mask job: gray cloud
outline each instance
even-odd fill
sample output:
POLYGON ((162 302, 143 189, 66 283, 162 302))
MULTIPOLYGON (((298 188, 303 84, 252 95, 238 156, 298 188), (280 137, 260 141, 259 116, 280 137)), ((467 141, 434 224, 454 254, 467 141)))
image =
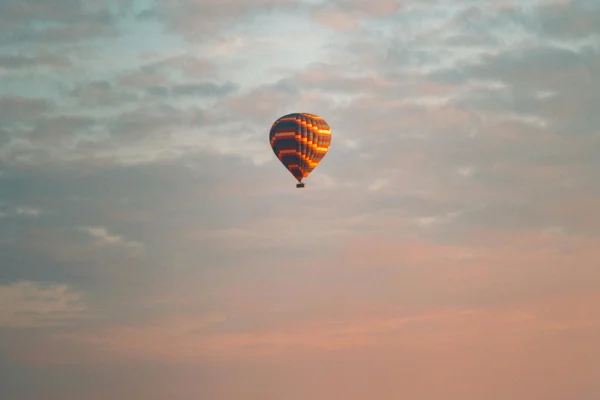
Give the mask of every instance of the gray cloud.
POLYGON ((165 84, 169 83, 170 79, 163 73, 149 68, 142 68, 138 70, 123 74, 117 78, 117 84, 131 88, 144 88, 156 85, 165 84))
POLYGON ((77 83, 67 92, 72 96, 76 98, 82 106, 91 107, 101 106, 110 107, 116 107, 120 106, 124 103, 135 101, 139 99, 139 95, 130 91, 123 90, 116 85, 109 81, 104 80, 100 81, 93 81, 77 83))
POLYGON ((480 64, 463 67, 462 76, 474 80, 478 79, 495 81, 508 85, 508 87, 493 90, 483 89, 468 95, 466 102, 462 101, 463 106, 482 111, 511 113, 540 118, 551 123, 553 128, 561 132, 580 133, 593 133, 598 125, 597 114, 594 110, 599 106, 596 94, 600 86, 600 81, 596 78, 600 51, 594 47, 585 47, 579 52, 544 46, 522 51, 513 51, 502 53, 495 57, 486 57, 480 64), (565 115, 573 116, 566 120, 565 115))
POLYGON ((139 108, 134 111, 120 114, 114 121, 110 122, 108 129, 113 132, 117 139, 125 139, 133 137, 140 139, 148 136, 154 134, 168 135, 182 126, 190 128, 196 127, 205 122, 203 110, 199 109, 194 109, 186 110, 164 105, 156 107, 139 108))
POLYGON ((157 85, 149 86, 146 90, 147 93, 153 96, 162 97, 167 97, 171 96, 176 97, 189 97, 212 98, 217 98, 225 96, 235 92, 237 90, 237 86, 231 83, 220 84, 212 82, 201 82, 199 83, 193 82, 187 83, 173 83, 169 85, 157 85))
POLYGON ((576 0, 567 2, 554 2, 546 3, 542 2, 536 10, 537 18, 532 21, 534 26, 538 27, 540 33, 559 38, 583 38, 593 35, 597 35, 600 31, 600 5, 596 2, 592 0, 576 0))
POLYGON ((51 54, 42 54, 33 56, 13 55, 0 55, 0 68, 19 70, 38 67, 48 67, 60 69, 70 67, 72 64, 69 58, 51 54))
POLYGON ((200 59, 192 57, 175 57, 164 60, 153 61, 136 70, 119 74, 112 80, 92 81, 83 81, 75 84, 68 90, 69 94, 77 99, 82 106, 92 106, 117 107, 134 102, 137 104, 152 100, 152 97, 173 97, 193 96, 210 98, 226 96, 238 90, 238 86, 231 82, 220 83, 213 81, 198 82, 197 77, 212 77, 212 66, 200 59), (177 80, 170 76, 174 73, 181 73, 183 79, 177 80))
POLYGON ((200 42, 209 35, 213 37, 217 36, 221 30, 226 29, 233 23, 239 23, 254 15, 282 10, 296 10, 301 3, 297 0, 256 0, 244 1, 240 0, 197 2, 182 0, 164 0, 157 3, 156 15, 164 21, 169 30, 184 37, 193 42, 200 42))
POLYGON ((171 93, 175 95, 190 96, 195 96, 220 97, 231 93, 236 90, 236 86, 231 83, 219 84, 212 82, 207 82, 205 83, 191 83, 179 84, 172 87, 171 93))
POLYGON ((54 104, 49 99, 34 98, 30 98, 18 96, 5 96, 0 98, 0 120, 4 124, 19 122, 23 122, 28 120, 32 120, 53 109, 54 104))
POLYGON ((91 4, 81 0, 60 0, 50 4, 40 0, 36 0, 24 2, 10 0, 0 3, 0 18, 2 38, 0 44, 29 43, 54 43, 77 42, 94 37, 118 34, 115 23, 117 17, 112 13, 108 4, 101 1, 95 1, 91 4), (45 25, 45 27, 31 29, 32 24, 45 25))
POLYGON ((216 65, 208 59, 184 53, 183 54, 167 57, 161 57, 160 54, 156 55, 148 55, 148 63, 139 70, 142 71, 159 71, 176 72, 188 77, 203 78, 209 77, 216 72, 216 65))
POLYGON ((492 56, 486 56, 479 65, 475 65, 469 68, 464 72, 474 79, 493 79, 499 81, 540 90, 551 90, 553 85, 565 83, 554 78, 562 78, 563 72, 575 72, 578 76, 585 72, 584 57, 577 52, 553 46, 540 46, 536 45, 527 49, 511 50, 492 56))
POLYGON ((296 82, 282 80, 275 83, 256 87, 250 91, 228 99, 224 100, 224 105, 231 118, 238 118, 242 114, 247 121, 264 125, 267 120, 271 123, 294 104, 301 92, 296 82))
POLYGON ((28 136, 32 141, 43 142, 59 142, 62 140, 75 138, 86 133, 86 131, 97 123, 93 118, 80 115, 57 115, 57 116, 41 119, 37 121, 34 129, 29 132, 28 136))
MULTIPOLYGON (((198 259, 198 241, 205 242, 201 233, 222 229, 229 229, 240 224, 249 224, 269 215, 277 203, 276 197, 258 204, 249 203, 239 196, 222 197, 219 192, 235 189, 249 180, 257 194, 271 187, 266 177, 277 175, 275 170, 266 166, 258 168, 239 157, 217 157, 206 154, 186 159, 184 164, 104 168, 90 167, 73 170, 51 170, 34 174, 14 169, 0 180, 1 200, 10 210, 27 200, 35 200, 34 206, 45 210, 33 223, 19 223, 14 219, 3 219, 0 229, 0 237, 9 240, 0 242, 0 250, 4 256, 0 276, 4 283, 22 280, 62 282, 84 291, 90 310, 112 319, 142 319, 145 315, 163 311, 144 303, 149 291, 160 290, 161 282, 180 276, 199 276, 225 268, 239 268, 239 260, 231 255, 227 241, 209 240, 198 259), (123 313, 121 300, 128 302, 131 313, 123 313), (116 292, 108 301, 103 294, 108 289, 116 292)), ((247 257, 260 258, 260 252, 247 248, 247 257)), ((206 280, 205 293, 212 293, 211 282, 206 280)))
POLYGON ((26 328, 62 325, 79 316, 84 312, 85 308, 81 302, 81 294, 72 291, 65 285, 42 285, 38 283, 24 281, 0 286, 0 299, 2 299, 2 306, 0 306, 0 329, 4 327, 17 328, 26 328))
POLYGON ((28 123, 30 128, 15 127, 5 130, 4 146, 0 148, 0 160, 8 165, 23 163, 35 165, 54 162, 56 156, 72 148, 79 140, 83 140, 90 134, 97 123, 95 119, 81 115, 59 115, 31 119, 28 123))

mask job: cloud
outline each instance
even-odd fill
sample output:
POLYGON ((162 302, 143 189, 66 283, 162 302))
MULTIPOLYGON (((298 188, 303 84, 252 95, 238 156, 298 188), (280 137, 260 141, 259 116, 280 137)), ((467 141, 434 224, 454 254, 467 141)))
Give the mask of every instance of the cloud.
POLYGON ((281 116, 285 109, 296 102, 300 91, 298 87, 283 81, 276 82, 278 83, 255 88, 249 92, 240 94, 239 96, 226 100, 228 109, 232 115, 245 115, 249 119, 255 122, 262 122, 269 116, 274 120, 281 116))
POLYGON ((94 244, 100 247, 109 246, 121 246, 130 247, 135 249, 139 249, 144 246, 140 243, 135 241, 128 241, 124 239, 118 235, 113 235, 109 234, 105 227, 89 227, 80 229, 89 234, 94 240, 94 244))
POLYGON ((145 88, 153 86, 168 84, 170 81, 163 73, 149 69, 140 69, 142 70, 130 72, 122 75, 117 79, 117 83, 122 86, 133 88, 145 88))
MULTIPOLYGON (((0 160, 8 164, 37 164, 51 162, 56 156, 60 157, 80 141, 87 139, 98 122, 91 117, 80 115, 55 115, 51 116, 40 116, 36 118, 31 118, 27 123, 30 128, 15 126, 11 129, 6 129, 6 143, 0 150, 0 160)), ((26 122, 22 118, 19 122, 26 122)), ((44 109, 38 106, 38 110, 44 109)))
POLYGON ((90 4, 80 0, 61 0, 54 2, 51 6, 40 0, 35 0, 24 3, 17 1, 10 0, 3 2, 0 6, 0 22, 2 26, 3 39, 0 43, 5 45, 17 42, 24 43, 55 43, 76 42, 95 37, 116 34, 115 16, 111 11, 109 5, 102 2, 94 1, 90 4), (32 29, 24 29, 23 26, 32 26, 32 29))
POLYGON ((348 30, 357 28, 363 18, 381 18, 394 16, 401 8, 400 2, 396 0, 379 0, 368 2, 364 2, 353 0, 338 0, 324 5, 318 4, 313 12, 313 18, 319 23, 341 32, 348 30))
POLYGON ((216 64, 208 58, 190 54, 184 51, 182 54, 173 55, 151 54, 147 54, 148 63, 142 69, 147 70, 179 72, 187 77, 194 78, 206 77, 216 72, 216 64))
POLYGON ((33 328, 68 324, 72 320, 83 316, 86 310, 80 293, 63 284, 43 284, 36 282, 22 281, 16 283, 0 285, 0 326, 12 328, 33 328))
POLYGON ((7 136, 6 143, 0 152, 3 160, 7 165, 26 165, 35 166, 52 164, 56 159, 71 164, 120 164, 152 163, 160 159, 177 159, 192 151, 199 151, 209 145, 212 139, 206 127, 215 126, 218 116, 199 108, 182 108, 165 105, 153 105, 149 104, 130 111, 125 111, 116 116, 98 119, 87 116, 74 116, 62 115, 45 119, 38 119, 38 126, 30 131, 18 128, 6 131, 7 136), (107 140, 111 136, 115 140, 107 140))
POLYGON ((82 106, 91 107, 103 106, 108 107, 117 107, 126 102, 134 101, 139 99, 139 95, 128 91, 118 89, 116 85, 109 81, 102 80, 104 81, 88 81, 84 83, 75 84, 73 88, 67 92, 79 101, 82 106))
POLYGON ((31 120, 51 110, 53 105, 50 100, 41 98, 31 98, 19 96, 5 96, 0 98, 0 118, 3 124, 26 121, 27 120, 31 120))
POLYGON ((226 95, 233 92, 235 89, 235 85, 228 83, 220 85, 213 82, 208 82, 204 83, 196 83, 180 84, 173 87, 171 91, 173 95, 194 96, 218 97, 226 95))
POLYGON ((87 131, 97 123, 93 118, 81 115, 57 115, 52 117, 40 118, 37 122, 35 127, 28 133, 27 137, 31 140, 37 143, 59 143, 67 139, 72 139, 83 136, 87 131))
POLYGON ((254 15, 267 12, 288 11, 294 11, 299 6, 300 2, 296 0, 255 0, 247 1, 237 0, 221 1, 211 0, 202 2, 183 0, 168 0, 157 3, 157 15, 163 20, 170 31, 179 34, 192 41, 198 41, 208 34, 213 37, 218 36, 221 31, 230 27, 232 23, 239 23, 254 15))
POLYGON ((540 33, 559 38, 575 38, 588 37, 598 33, 597 28, 600 23, 600 7, 596 2, 587 0, 573 0, 575 1, 541 3, 535 11, 539 19, 531 22, 540 29, 540 33))
POLYGON ((107 229, 103 227, 70 228, 70 230, 48 229, 39 228, 26 232, 27 242, 20 242, 32 251, 41 253, 51 257, 55 257, 63 261, 72 261, 77 262, 85 260, 85 258, 94 254, 99 254, 103 251, 109 251, 111 247, 115 252, 115 257, 126 256, 138 256, 144 247, 142 243, 132 240, 128 240, 119 235, 110 234, 107 229), (87 237, 81 238, 76 237, 78 232, 85 232, 87 237), (50 239, 53 235, 54 239, 50 239))
MULTIPOLYGON (((123 141, 134 140, 138 145, 151 133, 164 137, 177 134, 185 130, 187 131, 196 129, 206 124, 210 123, 203 109, 192 107, 186 109, 174 107, 169 105, 151 106, 141 107, 129 112, 124 112, 109 122, 110 131, 118 132, 118 138, 123 141)), ((170 146, 166 143, 165 150, 168 150, 170 146)))
POLYGON ((225 96, 235 91, 238 86, 230 82, 222 83, 214 79, 206 81, 206 78, 215 78, 214 65, 204 59, 187 55, 182 55, 166 57, 159 57, 155 55, 144 55, 144 64, 140 67, 126 72, 118 73, 111 79, 92 81, 83 80, 70 85, 66 92, 77 100, 82 107, 95 107, 99 106, 113 108, 122 107, 129 104, 144 104, 161 97, 166 99, 170 96, 195 96, 211 98, 225 96), (199 83, 198 78, 203 78, 199 83))
POLYGON ((67 336, 72 340, 106 351, 118 353, 141 360, 151 361, 157 358, 175 364, 197 360, 238 360, 243 359, 268 360, 274 357, 307 355, 337 357, 341 354, 368 349, 375 354, 386 349, 394 349, 396 354, 407 354, 417 351, 423 355, 430 350, 446 351, 457 346, 464 348, 468 343, 484 348, 492 344, 507 349, 536 338, 545 342, 556 340, 561 334, 576 330, 593 331, 599 327, 588 318, 600 311, 593 306, 596 295, 559 296, 539 299, 509 306, 480 308, 474 305, 464 308, 446 307, 420 312, 410 312, 386 308, 383 303, 362 303, 350 300, 354 313, 340 311, 340 304, 330 296, 322 299, 320 307, 310 301, 307 306, 312 312, 304 311, 288 301, 294 298, 288 295, 287 301, 276 306, 267 302, 247 306, 234 315, 178 316, 138 326, 112 327, 101 332, 89 331, 67 336), (581 312, 574 314, 566 312, 574 304, 581 308, 581 312), (468 331, 476 329, 485 334, 476 339, 468 331), (284 313, 295 313, 296 320, 283 320, 284 313))
POLYGON ((24 207, 20 206, 22 207, 17 207, 16 212, 18 215, 31 216, 38 216, 42 214, 42 210, 38 208, 26 207, 24 207))
POLYGON ((15 55, 0 55, 0 68, 11 70, 21 70, 29 68, 44 67, 59 69, 70 67, 72 64, 68 57, 53 55, 55 54, 41 54, 33 56, 15 55))
POLYGON ((43 210, 41 208, 25 206, 21 206, 13 207, 9 207, 0 203, 0 208, 2 209, 0 212, 0 218, 6 218, 10 216, 15 215, 21 217, 38 217, 43 214, 43 210))

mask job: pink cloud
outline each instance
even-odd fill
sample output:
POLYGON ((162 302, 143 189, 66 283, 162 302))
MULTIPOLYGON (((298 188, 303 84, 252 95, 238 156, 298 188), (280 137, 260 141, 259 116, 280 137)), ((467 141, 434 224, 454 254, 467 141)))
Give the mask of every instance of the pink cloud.
MULTIPOLYGON (((282 319, 278 325, 235 333, 211 331, 211 327, 227 320, 225 316, 183 316, 157 320, 153 323, 128 327, 123 326, 66 336, 78 352, 86 345, 92 354, 106 352, 128 358, 159 361, 168 364, 194 361, 260 359, 276 357, 291 364, 299 354, 333 355, 351 354, 356 351, 380 354, 385 348, 399 357, 417 353, 427 361, 427 354, 433 351, 438 353, 439 362, 451 364, 460 369, 474 367, 473 361, 480 360, 475 351, 484 351, 490 359, 502 363, 503 353, 507 351, 514 356, 523 351, 529 352, 531 343, 536 343, 549 351, 548 345, 562 342, 566 333, 584 338, 599 332, 600 293, 549 297, 494 309, 439 307, 401 315, 362 315, 348 316, 335 320, 306 320, 282 319)), ((571 341, 563 342, 563 352, 566 356, 578 354, 578 346, 571 341)), ((73 353, 65 357, 54 354, 60 362, 76 361, 73 353)), ((586 348, 592 353, 600 355, 600 346, 586 348)), ((45 362, 53 363, 52 353, 45 352, 45 362)))
POLYGON ((178 33, 194 41, 199 39, 198 33, 204 35, 210 34, 217 36, 232 22, 262 11, 283 9, 294 10, 300 3, 296 0, 208 0, 162 0, 159 4, 161 13, 167 16, 168 27, 174 32, 178 33))
POLYGON ((353 1, 348 1, 348 5, 354 9, 368 15, 377 16, 388 16, 393 14, 399 11, 401 7, 400 1, 396 0, 378 0, 370 1, 366 2, 361 0, 351 0, 353 1))
POLYGON ((524 400, 535 396, 552 399, 593 387, 600 372, 598 336, 600 329, 599 253, 600 243, 597 238, 563 235, 556 232, 527 233, 479 231, 460 244, 438 244, 414 238, 379 235, 346 237, 335 254, 313 259, 310 263, 287 266, 287 270, 235 281, 222 278, 210 296, 195 297, 192 284, 179 287, 173 298, 162 299, 173 304, 178 295, 181 312, 133 324, 81 330, 75 333, 49 335, 20 355, 22 361, 39 364, 81 364, 103 360, 133 360, 179 367, 186 365, 209 365, 229 371, 242 364, 247 374, 256 374, 254 379, 231 378, 238 389, 257 394, 259 380, 265 388, 302 373, 304 382, 319 382, 321 398, 345 391, 335 382, 353 376, 347 398, 369 393, 378 398, 421 395, 434 398, 443 395, 453 398, 479 398, 492 391, 500 396, 524 400), (203 312, 184 310, 200 299, 214 311, 203 312))
POLYGON ((332 5, 328 5, 323 9, 318 10, 314 15, 316 21, 337 31, 346 31, 358 27, 360 20, 366 18, 391 16, 400 10, 400 5, 398 1, 394 0, 378 0, 366 2, 355 0, 337 1, 332 5))
POLYGON ((317 13, 314 17, 316 21, 337 31, 345 31, 353 29, 358 26, 358 18, 354 16, 348 15, 347 13, 339 11, 324 11, 317 13))

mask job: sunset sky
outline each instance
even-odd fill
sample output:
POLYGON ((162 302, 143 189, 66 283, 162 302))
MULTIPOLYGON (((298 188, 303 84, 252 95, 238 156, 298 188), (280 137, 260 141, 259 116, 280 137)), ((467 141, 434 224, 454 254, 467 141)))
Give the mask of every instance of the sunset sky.
POLYGON ((537 0, 0 0, 0 399, 5 400, 191 400, 598 400, 600 396, 600 2, 596 0, 537 0), (301 189, 275 156, 267 140, 272 122, 293 111, 321 115, 332 128, 332 147, 301 189))

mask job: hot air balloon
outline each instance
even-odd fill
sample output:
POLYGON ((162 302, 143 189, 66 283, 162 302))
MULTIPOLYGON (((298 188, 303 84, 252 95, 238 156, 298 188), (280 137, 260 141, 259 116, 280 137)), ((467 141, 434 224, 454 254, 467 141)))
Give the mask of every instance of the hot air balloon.
POLYGON ((291 113, 283 116, 276 120, 271 127, 269 136, 271 146, 275 154, 284 166, 298 181, 297 188, 303 188, 304 184, 301 180, 307 177, 320 162, 328 151, 331 141, 331 129, 324 119, 316 115, 307 113, 291 113))

